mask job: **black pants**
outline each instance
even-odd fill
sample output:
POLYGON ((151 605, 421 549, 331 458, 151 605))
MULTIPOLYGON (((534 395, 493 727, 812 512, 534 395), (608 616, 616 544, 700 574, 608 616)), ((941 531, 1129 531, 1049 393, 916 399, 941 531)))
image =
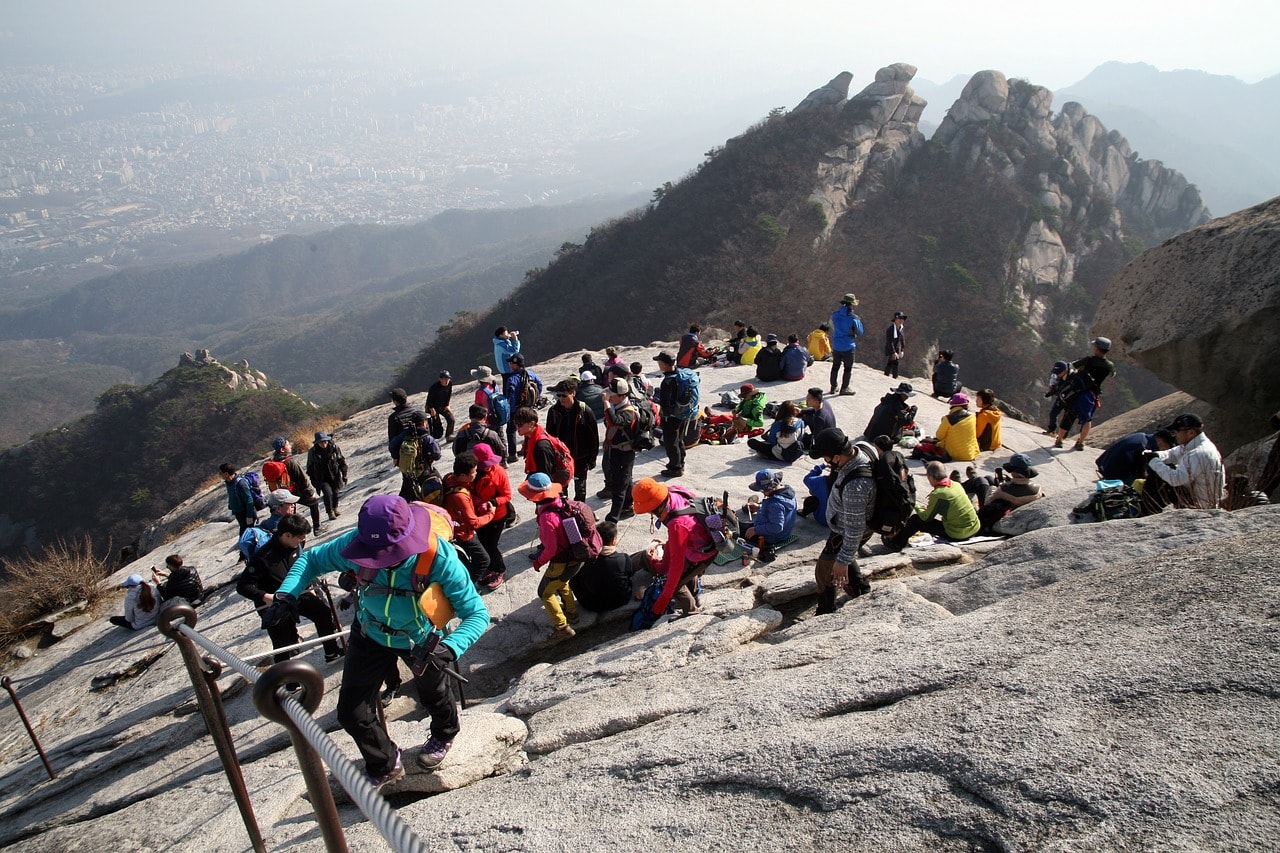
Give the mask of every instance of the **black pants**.
POLYGON ((454 543, 465 555, 471 578, 474 582, 486 574, 490 569, 490 558, 488 552, 479 540, 477 530, 477 535, 468 540, 455 538, 454 543))
MULTIPOLYGON (((384 646, 353 630, 345 662, 336 711, 337 720, 352 738, 364 758, 367 772, 375 776, 383 775, 390 771, 395 762, 397 747, 378 720, 377 709, 381 687, 389 668, 397 658, 409 662, 409 650, 384 646)), ((428 666, 424 674, 414 679, 421 702, 431 716, 431 735, 450 742, 460 731, 458 709, 444 673, 428 666)))
MULTIPOLYGON (((313 622, 317 631, 317 636, 328 636, 336 633, 336 625, 328 605, 313 593, 308 592, 297 597, 298 613, 313 622)), ((300 640, 296 623, 290 620, 284 620, 267 629, 273 648, 280 648, 297 644, 300 640)), ((341 652, 337 640, 329 640, 322 644, 326 654, 332 656, 341 652)), ((278 663, 293 657, 298 652, 286 652, 274 656, 274 661, 278 663)))
POLYGON ((677 474, 683 474, 686 453, 683 438, 688 423, 687 419, 671 417, 664 417, 662 423, 662 442, 668 458, 668 469, 677 474))
POLYGON ((452 412, 448 408, 441 410, 436 410, 437 415, 444 419, 445 423, 445 434, 444 439, 448 440, 452 439, 455 433, 455 420, 452 412))
POLYGON ((300 499, 298 504, 307 506, 310 511, 312 523, 313 531, 318 533, 321 529, 321 518, 320 520, 321 500, 313 494, 309 500, 305 499, 300 499))
POLYGON ((851 372, 854 361, 854 350, 842 351, 832 351, 832 365, 830 377, 830 393, 835 393, 837 389, 837 377, 843 365, 843 380, 839 387, 841 391, 848 390, 851 377, 851 372))
POLYGON ((630 508, 632 503, 631 492, 636 451, 622 451, 615 449, 609 449, 609 466, 606 476, 606 484, 610 490, 612 497, 611 507, 605 519, 617 524, 623 511, 630 508))
POLYGON ((574 491, 573 500, 586 501, 586 486, 587 476, 591 466, 596 462, 594 458, 574 458, 574 464, 575 471, 574 482, 574 491))
POLYGON ((242 534, 250 527, 256 527, 257 519, 256 512, 253 516, 245 515, 236 515, 234 516, 239 526, 237 541, 242 534))
POLYGON ((500 538, 506 526, 507 519, 514 511, 508 507, 508 516, 477 529, 476 539, 484 549, 488 558, 488 570, 505 574, 506 568, 503 556, 500 547, 500 538))
POLYGON ((327 514, 330 519, 334 518, 338 510, 340 494, 339 493, 340 485, 328 481, 324 481, 316 485, 316 489, 322 499, 324 508, 327 514))
POLYGON ((884 371, 884 376, 890 376, 893 378, 899 378, 899 373, 898 373, 900 358, 891 358, 887 359, 884 371))

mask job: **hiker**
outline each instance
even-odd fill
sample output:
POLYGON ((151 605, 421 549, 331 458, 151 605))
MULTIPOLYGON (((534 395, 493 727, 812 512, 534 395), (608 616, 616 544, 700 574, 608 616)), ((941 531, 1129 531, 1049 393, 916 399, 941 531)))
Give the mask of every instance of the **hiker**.
POLYGON ((257 511, 251 485, 247 477, 238 475, 235 467, 229 463, 224 463, 219 466, 219 471, 224 481, 227 494, 228 508, 239 525, 238 536, 242 535, 246 529, 257 524, 257 511))
POLYGON ((495 329, 493 340, 493 351, 496 370, 499 374, 507 372, 510 359, 521 352, 521 344, 518 331, 509 330, 504 326, 500 326, 495 329))
POLYGON ((425 413, 416 410, 412 415, 411 426, 401 436, 397 465, 403 477, 399 495, 407 501, 424 501, 439 503, 442 478, 434 464, 443 456, 438 444, 430 434, 425 413))
POLYGON ((602 547, 598 556, 585 562, 579 571, 570 578, 570 587, 579 607, 598 613, 604 612, 622 607, 632 600, 632 592, 634 568, 630 555, 616 551, 618 532, 616 523, 607 519, 598 524, 597 531, 601 537, 602 547))
POLYGON ((870 528, 884 536, 893 536, 899 533, 914 512, 916 497, 916 485, 906 460, 888 436, 880 435, 871 440, 878 456, 872 466, 876 486, 874 505, 870 528))
POLYGON ((393 403, 393 409, 388 416, 388 449, 393 462, 398 460, 398 443, 395 443, 398 436, 411 426, 413 414, 416 410, 410 406, 406 392, 403 388, 397 387, 389 390, 389 395, 393 403))
POLYGON ((570 381, 577 383, 575 393, 576 401, 585 404, 590 413, 592 420, 597 421, 602 420, 605 404, 603 398, 603 388, 590 371, 583 371, 580 378, 570 377, 570 381))
MULTIPOLYGON (((582 566, 582 562, 574 560, 570 553, 570 539, 566 529, 565 504, 562 495, 562 486, 543 473, 535 473, 518 487, 519 493, 534 504, 539 536, 542 547, 533 562, 534 572, 540 572, 545 565, 548 569, 538 585, 538 595, 552 624, 551 641, 558 642, 572 638, 576 633, 569 623, 578 621, 579 616, 576 601, 569 582, 582 566)), ((578 535, 586 537, 586 531, 578 530, 578 535)))
MULTIPOLYGON (((287 489, 276 489, 268 494, 266 502, 269 510, 267 518, 258 526, 269 534, 274 531, 283 517, 295 514, 299 498, 287 489)), ((248 529, 246 534, 242 534, 240 542, 243 547, 248 529)))
POLYGON ((762 494, 763 498, 754 512, 751 525, 743 532, 743 539, 756 548, 756 559, 764 563, 773 562, 776 557, 775 548, 790 539, 797 515, 796 495, 793 489, 783 483, 783 472, 766 469, 756 471, 753 482, 749 484, 749 489, 762 494))
POLYGON ((862 335, 864 330, 861 319, 853 310, 859 303, 854 293, 845 293, 840 305, 832 315, 830 321, 832 329, 832 366, 830 378, 830 394, 836 394, 838 375, 843 367, 843 378, 840 384, 840 395, 849 395, 853 393, 849 386, 856 347, 856 338, 862 335))
POLYGON ((760 382, 769 382, 778 381, 783 378, 782 364, 783 358, 783 352, 779 345, 779 340, 776 334, 768 334, 766 338, 766 346, 755 354, 754 364, 756 369, 756 380, 760 382))
POLYGON ((476 538, 484 549, 489 560, 487 573, 478 578, 479 585, 489 590, 496 589, 505 581, 506 567, 499 541, 504 530, 516 523, 517 517, 515 509, 511 504, 513 493, 507 471, 504 465, 505 459, 486 444, 477 444, 472 452, 477 463, 475 480, 471 484, 473 503, 493 512, 493 520, 477 529, 476 538))
POLYGON ((1081 426, 1073 449, 1083 451, 1095 412, 1102 404, 1101 390, 1103 382, 1116 372, 1115 364, 1105 357, 1111 347, 1110 339, 1100 336, 1093 339, 1091 354, 1072 363, 1074 372, 1071 376, 1073 387, 1074 414, 1068 406, 1056 435, 1054 448, 1062 448, 1071 424, 1069 418, 1073 413, 1075 419, 1081 426))
POLYGON ((786 381, 799 381, 805 378, 807 368, 813 365, 813 359, 806 349, 800 345, 798 336, 791 333, 788 337, 788 344, 783 350, 781 362, 781 368, 782 378, 786 381))
POLYGON ((162 602, 175 598, 182 598, 194 606, 203 601, 204 589, 201 577, 195 568, 186 565, 182 556, 178 554, 171 554, 165 558, 165 568, 159 572, 153 571, 153 579, 159 582, 158 591, 162 602))
MULTIPOLYGON (((426 412, 430 418, 444 420, 443 441, 452 441, 455 433, 455 419, 450 406, 452 393, 452 379, 450 371, 446 369, 439 372, 437 381, 430 386, 427 391, 425 404, 426 412)), ((442 437, 433 433, 434 438, 442 437)))
POLYGON ((724 355, 729 364, 740 364, 742 350, 746 336, 746 324, 740 320, 735 320, 733 323, 731 336, 728 340, 724 355))
POLYGON ((832 469, 833 473, 826 509, 826 520, 830 533, 815 565, 818 596, 817 615, 835 612, 837 589, 842 587, 851 599, 871 592, 870 583, 862 574, 857 562, 858 550, 870 535, 868 526, 874 509, 875 483, 872 472, 873 461, 865 450, 854 446, 842 430, 835 428, 818 433, 809 456, 821 460, 832 469))
POLYGON ((700 360, 714 360, 716 356, 702 345, 699 336, 701 329, 699 324, 692 324, 686 334, 681 337, 676 358, 677 366, 693 369, 699 366, 700 360))
MULTIPOLYGON (((292 515, 281 520, 270 540, 258 549, 237 581, 236 592, 261 608, 269 606, 301 553, 311 529, 309 522, 303 517, 292 515)), ((310 587, 297 594, 294 609, 295 618, 283 619, 266 628, 274 650, 300 643, 297 627, 297 615, 314 622, 318 637, 329 637, 338 631, 329 605, 310 587)), ((344 654, 336 638, 323 642, 326 664, 335 661, 344 654)), ((297 652, 288 651, 275 654, 273 658, 276 663, 292 658, 297 652)))
POLYGON ((506 424, 506 439, 509 450, 508 462, 515 461, 515 440, 517 429, 514 414, 521 407, 537 410, 543 390, 543 383, 537 375, 526 369, 524 357, 518 353, 510 357, 508 364, 508 372, 503 374, 503 392, 507 399, 513 416, 506 424))
POLYGON ((832 356, 832 346, 829 333, 831 329, 830 325, 822 322, 817 328, 810 332, 807 338, 807 348, 809 353, 815 361, 830 361, 832 356))
POLYGON ((669 486, 650 478, 643 478, 634 484, 632 490, 633 507, 638 514, 652 514, 667 528, 668 536, 660 558, 650 564, 653 574, 664 579, 662 589, 645 621, 662 617, 673 603, 683 616, 700 612, 699 586, 701 578, 717 554, 717 549, 706 527, 692 511, 691 500, 697 496, 677 486, 669 486))
POLYGON ((520 454, 525 457, 525 474, 544 473, 563 487, 567 487, 575 475, 571 451, 558 439, 552 436, 539 424, 536 410, 528 407, 518 408, 512 418, 518 433, 524 440, 520 454))
POLYGON ((341 515, 339 507, 340 489, 347 484, 348 470, 347 462, 343 453, 330 434, 323 431, 317 431, 314 435, 314 445, 308 450, 306 468, 307 475, 315 490, 321 496, 328 519, 333 520, 341 515))
POLYGON ((398 658, 414 669, 420 701, 430 714, 430 734, 417 759, 423 770, 435 770, 443 761, 460 729, 458 710, 444 672, 488 629, 489 614, 456 553, 447 540, 449 521, 443 509, 409 503, 396 496, 374 495, 360 509, 357 528, 300 555, 263 616, 264 626, 291 615, 297 596, 317 578, 330 572, 355 572, 358 579, 356 617, 360 630, 351 632, 337 701, 336 718, 361 752, 369 782, 379 787, 403 775, 401 749, 390 739, 376 712, 383 680, 398 658), (419 585, 441 593, 420 604, 419 585), (448 614, 457 618, 457 627, 445 635, 448 614), (453 613, 435 611, 441 598, 453 613))
POLYGON ((1172 432, 1162 428, 1152 433, 1135 432, 1125 436, 1109 445, 1096 460, 1095 465, 1100 479, 1121 481, 1126 485, 1132 485, 1134 481, 1145 477, 1148 463, 1147 451, 1168 451, 1176 445, 1176 440, 1172 432))
POLYGON ((465 452, 454 457, 452 472, 446 475, 443 482, 443 496, 444 506, 454 523, 454 544, 465 555, 471 577, 475 581, 488 576, 490 571, 490 562, 487 551, 478 538, 478 530, 494 522, 495 512, 476 499, 473 489, 478 467, 477 457, 473 453, 465 452))
POLYGON ((508 447, 503 436, 488 425, 489 409, 485 406, 473 404, 468 408, 468 424, 456 432, 452 449, 455 455, 468 451, 473 451, 481 444, 488 446, 502 461, 505 468, 508 452, 508 447))
POLYGON ((902 382, 896 387, 888 390, 877 405, 863 432, 864 436, 872 440, 881 435, 887 436, 895 443, 902 438, 906 426, 914 422, 917 412, 917 407, 908 405, 907 400, 916 395, 910 383, 902 382))
POLYGON ((1161 511, 1166 506, 1181 508, 1214 509, 1221 505, 1225 494, 1225 472, 1220 453, 1217 448, 1204 432, 1204 424, 1200 417, 1190 412, 1178 416, 1166 429, 1175 436, 1176 446, 1168 450, 1148 451, 1148 475, 1142 493, 1143 515, 1161 511))
POLYGON ((978 408, 975 414, 975 428, 977 441, 980 451, 993 451, 1002 448, 1002 423, 1003 413, 997 406, 995 392, 989 388, 985 388, 978 391, 975 396, 978 404, 978 408))
POLYGON ((633 394, 638 398, 646 400, 652 400, 655 390, 652 384, 643 374, 643 364, 639 361, 630 363, 629 367, 630 375, 627 377, 634 390, 633 394))
POLYGON ((605 350, 605 360, 602 365, 605 373, 606 378, 616 368, 620 369, 622 378, 626 378, 627 370, 627 365, 620 356, 619 351, 616 346, 608 346, 605 350))
POLYGON ((802 440, 806 453, 810 448, 813 437, 825 429, 837 427, 836 417, 829 401, 824 399, 823 390, 819 387, 812 387, 807 389, 804 408, 799 410, 799 414, 806 427, 806 433, 802 440))
MULTIPOLYGON (((997 487, 997 483, 991 476, 979 474, 975 466, 970 465, 965 468, 965 477, 962 481, 957 469, 950 472, 949 478, 955 482, 959 482, 966 495, 973 499, 980 514, 993 490, 997 487)), ((1003 479, 1003 469, 997 468, 997 476, 1003 479)))
POLYGON ((934 364, 932 374, 932 396, 947 399, 960 392, 962 386, 959 379, 960 366, 954 360, 954 352, 948 349, 944 349, 939 351, 934 364))
POLYGON ((709 407, 703 407, 707 426, 715 427, 727 443, 732 443, 739 436, 762 433, 764 425, 764 410, 767 403, 766 395, 750 383, 744 383, 739 389, 738 400, 729 414, 712 414, 709 407))
MULTIPOLYGON (((629 384, 624 379, 613 379, 606 391, 605 432, 604 446, 607 463, 605 467, 606 476, 605 489, 611 504, 605 520, 616 524, 621 519, 634 516, 630 497, 636 451, 635 442, 637 435, 639 411, 631 401, 629 384)), ((641 405, 650 405, 646 399, 641 405)))
POLYGON ((286 488, 299 498, 298 502, 308 507, 312 518, 312 526, 316 535, 320 535, 322 531, 320 523, 320 500, 313 491, 300 464, 293 456, 292 443, 282 436, 277 436, 273 441, 273 455, 263 466, 263 477, 270 489, 286 488))
POLYGON ((590 382, 598 385, 602 382, 606 371, 598 364, 594 360, 593 354, 588 352, 581 355, 581 364, 578 370, 578 378, 581 383, 585 383, 590 382))
POLYGON ((740 344, 739 359, 738 364, 745 366, 754 366, 756 357, 763 347, 761 336, 754 326, 748 326, 745 332, 745 336, 740 344))
POLYGON ((1048 390, 1044 394, 1044 398, 1053 398, 1053 400, 1044 434, 1049 435, 1054 435, 1058 427, 1058 419, 1065 406, 1064 396, 1068 389, 1066 381, 1071 369, 1067 362, 1059 360, 1055 362, 1051 370, 1048 390))
POLYGON ((981 533, 988 535, 992 533, 994 524, 1014 509, 1040 499, 1043 495, 1038 485, 1032 484, 1030 480, 1039 475, 1026 455, 1014 454, 1002 468, 1010 476, 990 492, 978 512, 981 533))
POLYGON ((798 409, 792 401, 788 400, 779 405, 778 413, 768 431, 761 437, 748 439, 748 446, 765 458, 789 464, 802 456, 805 451, 806 430, 804 421, 800 418, 798 409))
POLYGON ((156 624, 161 602, 156 588, 151 582, 145 581, 140 574, 130 574, 120 586, 127 590, 123 610, 123 615, 110 617, 108 621, 112 624, 136 631, 156 624))
POLYGON ((976 431, 976 417, 968 409, 970 401, 966 394, 957 391, 949 400, 950 411, 941 421, 936 431, 937 443, 944 456, 943 461, 971 461, 977 458, 980 452, 976 431))
POLYGON ((586 500, 586 482, 588 471, 595 467, 599 450, 599 433, 595 415, 586 404, 575 399, 579 386, 579 381, 572 378, 560 381, 553 389, 557 402, 548 409, 546 417, 546 431, 560 440, 568 448, 574 459, 574 500, 586 500))
POLYGON ((886 330, 884 351, 887 358, 883 375, 898 379, 901 360, 905 350, 905 341, 904 326, 908 316, 900 311, 896 311, 893 316, 892 322, 886 330))
POLYGON ((677 368, 673 357, 668 352, 660 352, 654 358, 663 374, 663 378, 658 390, 658 399, 662 420, 662 441, 668 460, 662 475, 668 477, 683 477, 685 458, 684 436, 691 420, 695 419, 699 410, 699 384, 697 374, 686 368, 677 368))
POLYGON ((955 541, 965 540, 977 534, 981 525, 973 503, 964 492, 961 486, 950 479, 942 462, 932 461, 926 465, 926 475, 933 489, 925 507, 918 507, 897 536, 886 539, 885 544, 891 551, 902 551, 914 534, 923 531, 955 541))

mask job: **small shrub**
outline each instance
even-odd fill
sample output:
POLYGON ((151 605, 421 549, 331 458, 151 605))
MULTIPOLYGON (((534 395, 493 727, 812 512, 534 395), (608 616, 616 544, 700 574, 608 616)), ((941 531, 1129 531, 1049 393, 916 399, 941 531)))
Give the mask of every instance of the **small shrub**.
POLYGON ((108 559, 95 556, 91 539, 87 535, 66 540, 59 538, 36 556, 28 554, 5 561, 3 566, 6 577, 0 584, 0 596, 7 604, 0 614, 0 648, 14 644, 24 637, 24 627, 40 616, 82 600, 94 607, 107 591, 102 582, 109 569, 108 559))

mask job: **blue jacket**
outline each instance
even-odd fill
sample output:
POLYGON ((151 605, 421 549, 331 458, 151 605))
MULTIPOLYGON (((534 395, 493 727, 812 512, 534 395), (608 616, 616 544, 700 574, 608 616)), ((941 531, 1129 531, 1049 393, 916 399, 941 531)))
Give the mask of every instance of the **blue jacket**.
POLYGON ((237 475, 225 483, 228 499, 228 507, 233 515, 257 518, 257 511, 254 505, 252 494, 248 481, 243 475, 237 475))
POLYGON ((521 392, 524 384, 523 374, 527 374, 530 382, 535 391, 535 398, 540 398, 544 387, 542 382, 538 376, 530 370, 525 370, 504 374, 504 391, 510 403, 513 416, 520 403, 521 392))
POLYGON ((810 473, 804 476, 803 481, 809 492, 818 502, 818 509, 810 516, 823 526, 827 526, 826 519, 826 510, 830 492, 831 483, 828 477, 826 464, 820 463, 811 468, 810 473))
MULTIPOLYGON (((419 607, 416 595, 412 594, 412 573, 417 559, 415 555, 392 567, 379 570, 371 583, 360 587, 356 617, 366 638, 389 648, 408 649, 424 642, 429 632, 442 633, 434 628, 419 607)), ((489 614, 466 569, 458 557, 454 548, 442 539, 430 575, 430 582, 439 584, 461 622, 443 641, 459 657, 482 635, 489 625, 489 614)), ((298 596, 319 576, 332 572, 356 571, 357 567, 340 556, 340 552, 357 536, 357 530, 351 530, 338 538, 302 552, 277 592, 298 596)))
POLYGON ((813 363, 813 359, 806 349, 797 343, 793 344, 789 343, 783 350, 782 361, 782 370, 783 378, 788 381, 797 381, 803 379, 807 368, 813 363))
POLYGON ((841 305, 831 316, 832 333, 831 331, 832 349, 836 352, 846 352, 856 349, 856 343, 855 338, 863 334, 863 325, 857 314, 847 305, 841 305))
POLYGON ((784 486, 779 490, 765 497, 761 503, 754 520, 755 533, 764 537, 766 543, 775 544, 783 541, 791 535, 797 515, 797 506, 795 492, 790 486, 784 486))
POLYGON ((1147 450, 1158 450, 1154 434, 1138 432, 1128 435, 1118 440, 1108 447, 1096 460, 1096 467, 1102 479, 1120 480, 1130 486, 1135 479, 1143 476, 1146 470, 1147 463, 1142 454, 1147 450))
POLYGON ((498 373, 507 373, 510 369, 508 359, 521 351, 521 342, 517 339, 493 337, 493 344, 494 357, 498 373))

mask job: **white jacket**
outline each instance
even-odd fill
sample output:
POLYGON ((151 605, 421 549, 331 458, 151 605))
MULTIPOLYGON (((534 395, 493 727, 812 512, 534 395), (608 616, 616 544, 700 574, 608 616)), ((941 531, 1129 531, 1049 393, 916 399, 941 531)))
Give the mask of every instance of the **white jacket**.
POLYGON ((1219 451, 1202 431, 1185 445, 1178 446, 1166 451, 1159 451, 1149 466, 1153 473, 1170 485, 1187 488, 1191 493, 1194 508, 1218 508, 1225 495, 1225 471, 1219 451))

